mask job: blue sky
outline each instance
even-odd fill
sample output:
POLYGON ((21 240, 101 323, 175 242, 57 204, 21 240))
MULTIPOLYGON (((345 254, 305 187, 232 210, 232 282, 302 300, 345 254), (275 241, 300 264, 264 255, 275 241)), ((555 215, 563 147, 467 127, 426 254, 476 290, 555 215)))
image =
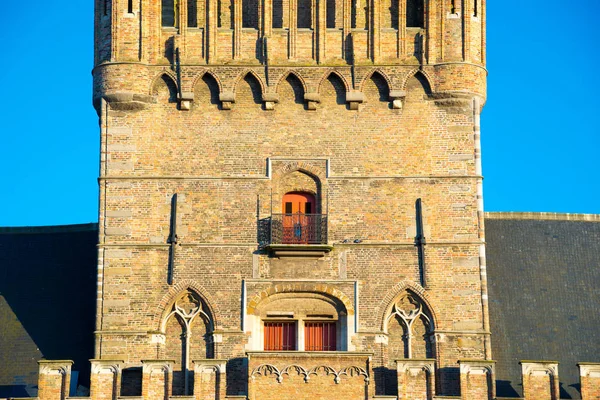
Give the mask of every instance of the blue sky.
MULTIPOLYGON (((530 211, 600 213, 599 165, 600 133, 598 118, 600 103, 600 80, 598 72, 600 46, 599 1, 583 0, 572 7, 560 0, 504 1, 493 0, 488 3, 488 100, 482 116, 482 133, 485 207, 487 211, 530 211)), ((5 45, 0 70, 0 108, 2 115, 0 126, 0 178, 3 189, 0 198, 0 226, 52 225, 97 222, 99 137, 96 114, 91 105, 91 72, 93 61, 93 0, 85 0, 57 6, 55 2, 31 0, 24 9, 23 3, 7 2, 0 17, 0 40, 5 45)))

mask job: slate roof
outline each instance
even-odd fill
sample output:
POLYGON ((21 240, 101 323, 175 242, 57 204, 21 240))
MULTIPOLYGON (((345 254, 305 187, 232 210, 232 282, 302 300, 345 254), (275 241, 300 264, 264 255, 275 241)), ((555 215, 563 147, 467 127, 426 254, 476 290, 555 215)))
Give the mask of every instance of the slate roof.
POLYGON ((487 213, 486 217, 487 265, 493 357, 496 361, 497 396, 516 397, 522 394, 520 368, 518 364, 519 360, 559 360, 559 377, 561 385, 561 399, 580 398, 577 362, 600 362, 600 215, 584 215, 537 213, 487 213))
POLYGON ((23 228, 0 228, 0 397, 28 397, 37 395, 37 360, 43 357, 47 359, 68 359, 76 361, 72 369, 79 372, 79 383, 89 387, 89 359, 93 358, 95 307, 96 244, 98 237, 97 224, 23 228))
MULTIPOLYGON (((519 360, 558 360, 561 385, 561 398, 580 398, 576 363, 582 361, 600 361, 600 234, 600 215, 579 215, 536 213, 486 213, 487 263, 493 357, 496 361, 498 397, 519 397, 522 393, 519 360)), ((93 357, 97 224, 28 228, 0 228, 0 398, 12 396, 36 396, 37 360, 43 357, 50 359, 71 359, 75 361, 74 370, 80 371, 79 383, 85 386, 89 380, 89 359, 93 357)))

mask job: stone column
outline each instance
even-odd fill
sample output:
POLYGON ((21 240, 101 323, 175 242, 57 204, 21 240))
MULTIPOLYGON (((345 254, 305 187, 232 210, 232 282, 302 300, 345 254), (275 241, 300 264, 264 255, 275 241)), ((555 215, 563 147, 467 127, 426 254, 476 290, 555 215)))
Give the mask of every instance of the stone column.
POLYGON ((194 365, 194 395, 197 400, 218 400, 225 399, 226 391, 226 360, 207 359, 193 361, 194 365))
POLYGON ((559 387, 558 362, 554 361, 521 361, 522 373, 523 396, 525 400, 559 400, 559 387))
POLYGON ((578 363, 579 370, 580 374, 580 378, 581 392, 582 400, 600 399, 600 363, 578 363))
POLYGON ((493 400, 495 392, 495 367, 494 369, 495 361, 487 360, 459 360, 460 370, 460 387, 461 399, 466 399, 493 400))
POLYGON ((398 388, 398 398, 406 400, 432 400, 435 390, 435 359, 402 359, 396 360, 397 366, 398 388))
POLYGON ((142 396, 144 400, 168 400, 171 393, 172 369, 173 360, 142 360, 143 367, 142 388, 142 396))
POLYGON ((39 366, 38 389, 38 400, 63 400, 69 396, 71 369, 73 361, 69 360, 41 360, 37 362, 39 366))
POLYGON ((93 359, 91 361, 90 392, 90 398, 94 400, 116 400, 119 395, 122 368, 124 361, 118 360, 105 360, 93 359))

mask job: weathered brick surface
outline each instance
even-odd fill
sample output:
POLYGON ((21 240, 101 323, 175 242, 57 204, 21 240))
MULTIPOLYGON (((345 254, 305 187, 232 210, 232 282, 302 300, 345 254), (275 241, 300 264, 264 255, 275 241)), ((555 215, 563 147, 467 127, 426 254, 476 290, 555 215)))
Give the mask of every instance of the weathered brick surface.
POLYGON ((554 362, 534 361, 521 361, 522 371, 523 396, 525 400, 556 400, 560 398, 559 389, 558 363, 554 362))
MULTIPOLYGON (((217 376, 205 368, 193 385, 204 397, 249 394, 251 398, 364 398, 366 394, 396 393, 399 383, 385 384, 396 375, 395 358, 435 358, 440 374, 438 394, 459 394, 458 359, 489 359, 486 282, 479 269, 483 262, 482 212, 477 199, 482 183, 475 154, 477 117, 486 91, 483 50, 484 6, 475 14, 469 7, 450 12, 442 0, 427 5, 423 26, 407 26, 407 3, 389 2, 368 7, 360 2, 243 2, 219 0, 181 4, 174 27, 160 27, 160 2, 144 0, 130 12, 120 2, 104 16, 103 3, 98 0, 96 18, 96 66, 94 70, 94 103, 100 116, 101 136, 99 299, 96 348, 99 359, 123 359, 127 368, 141 367, 143 359, 174 358, 170 384, 143 374, 143 396, 158 395, 163 384, 174 394, 187 394, 182 385, 194 359, 217 358, 226 360, 225 381, 216 384, 217 376), (269 237, 262 237, 272 215, 281 213, 284 194, 301 190, 316 195, 316 212, 327 216, 325 247, 322 255, 276 258, 268 251, 269 237), (280 318, 297 320, 297 348, 303 348, 304 320, 335 321, 338 352, 369 352, 371 359, 360 356, 360 371, 349 364, 354 354, 281 353, 271 366, 280 372, 288 365, 302 365, 279 375, 283 382, 252 373, 260 356, 250 352, 263 350, 263 322, 280 318), (420 198, 423 205, 423 233, 427 243, 421 263, 414 243, 417 232, 415 201, 420 198), (309 376, 309 385, 298 385, 309 376)), ((311 249, 300 243, 295 252, 311 249)), ((417 384, 410 393, 424 389, 417 384)))
POLYGON ((54 361, 40 360, 38 362, 39 366, 38 389, 38 400, 63 400, 69 396, 69 391, 70 385, 72 361, 54 361))

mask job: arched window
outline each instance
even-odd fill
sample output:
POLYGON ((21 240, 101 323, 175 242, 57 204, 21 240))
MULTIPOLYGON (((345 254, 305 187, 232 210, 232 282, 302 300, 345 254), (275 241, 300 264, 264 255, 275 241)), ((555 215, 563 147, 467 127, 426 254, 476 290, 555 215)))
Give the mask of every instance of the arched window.
POLYGON ((424 5, 423 0, 407 0, 406 7, 406 27, 417 27, 424 28, 424 5))
POLYGON ((178 4, 178 0, 162 0, 161 9, 161 19, 163 27, 176 27, 177 25, 178 4))
POLYGON ((430 358, 434 357, 434 349, 432 344, 433 332, 433 322, 429 311, 424 303, 413 292, 407 291, 394 303, 387 321, 387 328, 389 336, 389 355, 391 360, 397 358, 430 358))
POLYGON ((277 294, 266 300, 266 304, 259 307, 262 321, 263 343, 263 349, 267 351, 328 351, 345 350, 345 340, 347 322, 346 317, 347 312, 343 304, 338 300, 322 293, 287 293, 277 294))
POLYGON ((173 369, 173 395, 190 395, 192 388, 193 370, 190 371, 192 359, 213 358, 213 345, 212 341, 213 321, 206 305, 197 293, 188 289, 177 297, 164 321, 163 330, 165 334, 165 358, 176 360, 173 369))
POLYGON ((317 236, 317 230, 320 225, 316 213, 316 200, 313 194, 305 192, 289 192, 284 195, 283 200, 283 215, 282 222, 283 230, 282 234, 283 243, 292 243, 301 244, 314 243, 317 236))

